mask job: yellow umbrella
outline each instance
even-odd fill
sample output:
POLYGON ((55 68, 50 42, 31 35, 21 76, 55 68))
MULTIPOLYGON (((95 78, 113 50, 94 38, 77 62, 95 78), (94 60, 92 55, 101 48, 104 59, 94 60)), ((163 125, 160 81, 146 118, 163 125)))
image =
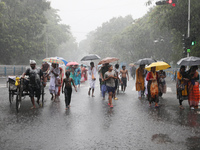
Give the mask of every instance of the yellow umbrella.
POLYGON ((171 66, 165 62, 154 62, 152 63, 144 69, 146 69, 146 70, 150 71, 151 69, 151 67, 156 67, 156 71, 160 70, 164 70, 170 68, 171 66))

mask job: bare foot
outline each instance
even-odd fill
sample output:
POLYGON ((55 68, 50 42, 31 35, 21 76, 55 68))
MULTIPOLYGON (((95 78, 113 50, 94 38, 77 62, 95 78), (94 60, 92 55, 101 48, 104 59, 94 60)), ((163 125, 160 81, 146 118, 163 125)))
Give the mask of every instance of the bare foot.
POLYGON ((67 106, 65 109, 66 110, 68 110, 67 106))
POLYGON ((54 97, 52 95, 51 100, 54 100, 54 97))
POLYGON ((36 107, 37 106, 33 106, 32 108, 31 106, 31 109, 35 109, 36 107))

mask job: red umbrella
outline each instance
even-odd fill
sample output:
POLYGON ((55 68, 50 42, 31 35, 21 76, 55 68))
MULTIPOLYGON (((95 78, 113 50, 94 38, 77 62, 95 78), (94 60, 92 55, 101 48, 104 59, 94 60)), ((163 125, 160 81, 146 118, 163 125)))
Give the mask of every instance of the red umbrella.
POLYGON ((80 65, 76 62, 68 62, 66 66, 76 65, 80 65))

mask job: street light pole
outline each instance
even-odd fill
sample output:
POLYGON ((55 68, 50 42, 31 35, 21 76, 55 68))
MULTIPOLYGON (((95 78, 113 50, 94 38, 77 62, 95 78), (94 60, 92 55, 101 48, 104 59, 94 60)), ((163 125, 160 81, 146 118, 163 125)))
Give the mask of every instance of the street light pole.
MULTIPOLYGON (((188 28, 187 37, 189 40, 190 34, 190 0, 188 0, 188 28)), ((187 57, 189 57, 189 52, 187 52, 187 57)))
POLYGON ((47 31, 48 33, 47 28, 47 24, 45 27, 45 31, 46 43, 46 59, 48 56, 48 36, 47 33, 48 35, 47 31))

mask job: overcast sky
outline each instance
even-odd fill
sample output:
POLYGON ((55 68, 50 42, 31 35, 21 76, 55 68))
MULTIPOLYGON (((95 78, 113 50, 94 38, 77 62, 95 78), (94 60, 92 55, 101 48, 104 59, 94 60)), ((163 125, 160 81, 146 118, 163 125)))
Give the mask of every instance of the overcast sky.
POLYGON ((132 15, 133 19, 136 19, 141 17, 146 14, 149 8, 145 4, 146 0, 48 0, 51 1, 51 7, 61 10, 58 13, 62 20, 62 23, 69 25, 70 25, 73 36, 74 35, 78 42, 86 38, 87 33, 93 30, 102 25, 102 23, 110 20, 111 18, 116 17, 122 16, 123 17, 128 15, 132 15))

